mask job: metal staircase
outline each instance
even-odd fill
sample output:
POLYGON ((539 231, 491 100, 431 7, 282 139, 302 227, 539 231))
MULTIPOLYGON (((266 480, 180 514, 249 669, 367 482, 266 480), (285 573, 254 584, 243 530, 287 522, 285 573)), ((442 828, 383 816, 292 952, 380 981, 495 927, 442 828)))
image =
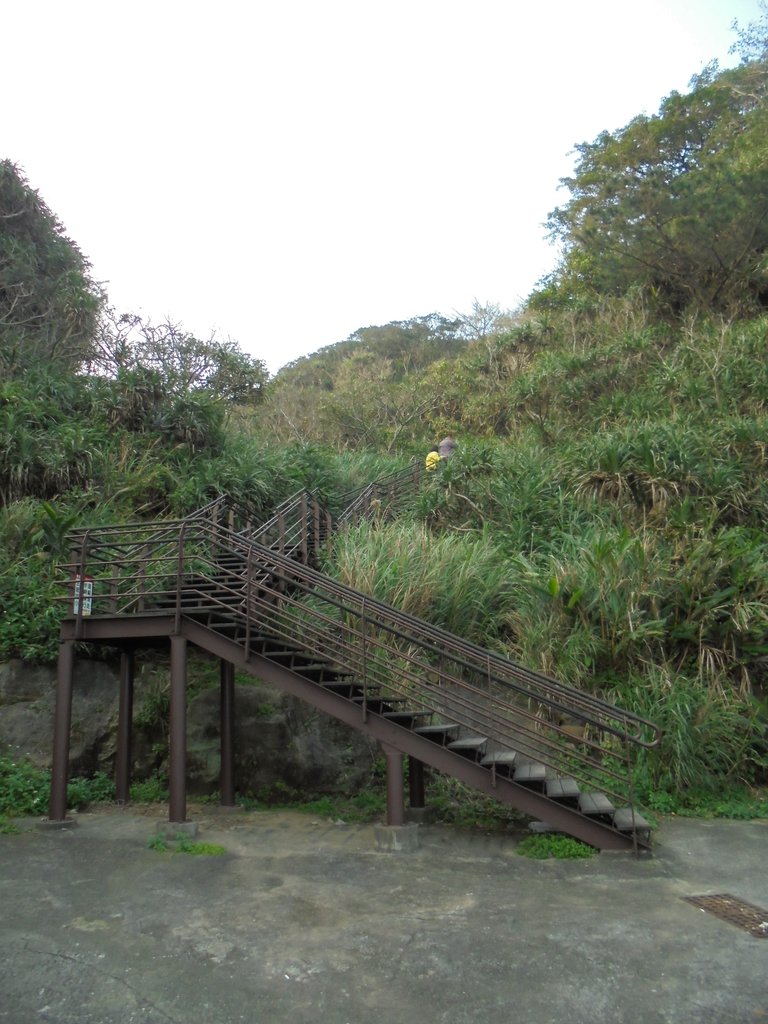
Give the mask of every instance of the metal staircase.
MULTIPOLYGON (((650 826, 632 805, 632 764, 638 748, 657 745, 660 733, 654 724, 524 667, 341 584, 314 568, 317 553, 334 526, 394 512, 420 482, 417 466, 354 493, 336 523, 314 495, 302 490, 259 525, 248 509, 222 498, 182 521, 80 529, 72 534, 75 557, 62 570, 69 582, 61 634, 63 644, 85 641, 126 647, 168 637, 183 638, 234 666, 260 677, 375 738, 386 750, 449 774, 508 805, 599 848, 640 850, 650 847, 650 826)), ((61 778, 66 711, 57 712, 58 755, 54 755, 51 818, 63 814, 61 778)), ((183 787, 183 764, 177 756, 177 786, 183 787)))

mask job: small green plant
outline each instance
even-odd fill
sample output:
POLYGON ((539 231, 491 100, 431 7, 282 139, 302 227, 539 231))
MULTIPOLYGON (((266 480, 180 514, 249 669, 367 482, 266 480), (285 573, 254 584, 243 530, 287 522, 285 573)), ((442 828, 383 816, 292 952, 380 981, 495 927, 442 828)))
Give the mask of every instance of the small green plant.
POLYGON ((47 806, 50 792, 50 772, 37 768, 27 761, 14 759, 7 757, 0 757, 0 814, 16 816, 43 814, 47 806))
POLYGON ((147 843, 148 848, 156 852, 163 853, 171 852, 188 854, 198 856, 220 856, 226 853, 226 848, 217 844, 202 842, 196 842, 183 832, 178 832, 172 842, 173 846, 169 845, 169 841, 160 832, 151 836, 147 843))
POLYGON ((17 826, 7 820, 4 816, 0 815, 0 834, 16 834, 20 831, 17 826))
POLYGON ((103 772, 97 772, 90 778, 75 778, 70 781, 67 788, 67 804, 70 808, 81 810, 91 804, 96 803, 113 802, 115 794, 114 781, 103 772))
POLYGON ((149 779, 134 783, 130 789, 131 800, 136 803, 162 803, 168 801, 169 795, 167 779, 161 774, 156 772, 149 779))
POLYGON ((544 835, 532 835, 523 839, 517 844, 516 853, 534 859, 579 859, 592 857, 595 853, 595 849, 573 838, 558 834, 546 834, 544 835))
POLYGON ((204 842, 194 842, 184 832, 176 834, 176 852, 189 854, 199 856, 220 856, 226 853, 226 849, 222 845, 204 842))

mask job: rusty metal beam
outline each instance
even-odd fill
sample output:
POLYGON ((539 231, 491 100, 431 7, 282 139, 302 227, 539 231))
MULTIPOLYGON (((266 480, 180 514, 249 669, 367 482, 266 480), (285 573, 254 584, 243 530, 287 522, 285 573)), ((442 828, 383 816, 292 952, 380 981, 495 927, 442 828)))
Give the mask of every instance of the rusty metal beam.
POLYGON ((381 748, 386 760, 387 768, 387 810, 386 823, 390 826, 402 826, 405 821, 404 794, 404 756, 402 752, 392 747, 388 744, 382 743, 381 748))
POLYGON ((169 811, 169 822, 174 823, 182 823, 186 821, 186 679, 187 639, 181 635, 175 635, 170 637, 171 647, 170 715, 169 745, 170 751, 169 790, 170 794, 169 811))
POLYGON ((417 759, 530 816, 544 820, 555 829, 560 829, 597 848, 609 850, 635 850, 635 844, 631 836, 618 833, 608 825, 584 815, 514 781, 498 776, 494 778, 486 768, 427 739, 370 712, 365 715, 361 707, 288 669, 252 652, 247 660, 239 644, 190 619, 182 619, 182 633, 194 644, 230 661, 235 665, 355 728, 417 759))
POLYGON ((73 687, 74 643, 68 640, 60 645, 58 658, 53 740, 52 775, 48 816, 50 821, 64 821, 66 817, 68 768, 73 687))
POLYGON ((121 652, 118 715, 118 724, 115 775, 115 789, 117 801, 125 804, 129 802, 130 796, 133 698, 134 682, 134 652, 129 649, 121 652))

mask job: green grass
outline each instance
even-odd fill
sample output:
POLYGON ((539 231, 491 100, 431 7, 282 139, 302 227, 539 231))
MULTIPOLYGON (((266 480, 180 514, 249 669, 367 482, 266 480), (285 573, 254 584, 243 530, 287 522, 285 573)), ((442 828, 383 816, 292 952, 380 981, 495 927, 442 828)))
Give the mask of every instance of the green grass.
POLYGON ((520 855, 534 859, 584 859, 592 857, 597 851, 593 848, 573 838, 558 834, 546 834, 544 835, 531 835, 521 840, 516 847, 516 852, 520 855))
POLYGON ((218 844, 203 842, 196 842, 184 833, 180 831, 173 840, 168 840, 162 835, 158 833, 150 837, 147 844, 149 849, 159 853, 171 852, 199 856, 220 856, 226 853, 226 848, 218 844))

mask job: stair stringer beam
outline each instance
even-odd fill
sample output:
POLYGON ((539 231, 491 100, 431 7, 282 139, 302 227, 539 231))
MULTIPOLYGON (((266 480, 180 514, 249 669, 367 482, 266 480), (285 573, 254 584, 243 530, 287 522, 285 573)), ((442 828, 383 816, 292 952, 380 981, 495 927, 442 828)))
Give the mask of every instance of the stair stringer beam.
POLYGON ((490 797, 533 817, 546 821, 549 825, 600 849, 626 851, 648 847, 643 841, 627 835, 507 778, 493 775, 490 770, 370 711, 365 716, 361 706, 256 653, 247 654, 242 645, 189 618, 181 617, 181 632, 189 641, 329 715, 360 731, 461 781, 490 797))
MULTIPOLYGON (((626 851, 649 848, 649 844, 612 828, 504 777, 494 777, 488 769, 371 712, 364 717, 361 707, 293 671, 254 653, 249 656, 241 644, 182 614, 178 623, 181 634, 191 643, 261 678, 353 728, 397 749, 499 801, 600 849, 626 851)), ((96 616, 78 621, 74 619, 63 620, 60 639, 129 644, 168 637, 175 634, 177 622, 173 614, 128 616, 96 616)))

